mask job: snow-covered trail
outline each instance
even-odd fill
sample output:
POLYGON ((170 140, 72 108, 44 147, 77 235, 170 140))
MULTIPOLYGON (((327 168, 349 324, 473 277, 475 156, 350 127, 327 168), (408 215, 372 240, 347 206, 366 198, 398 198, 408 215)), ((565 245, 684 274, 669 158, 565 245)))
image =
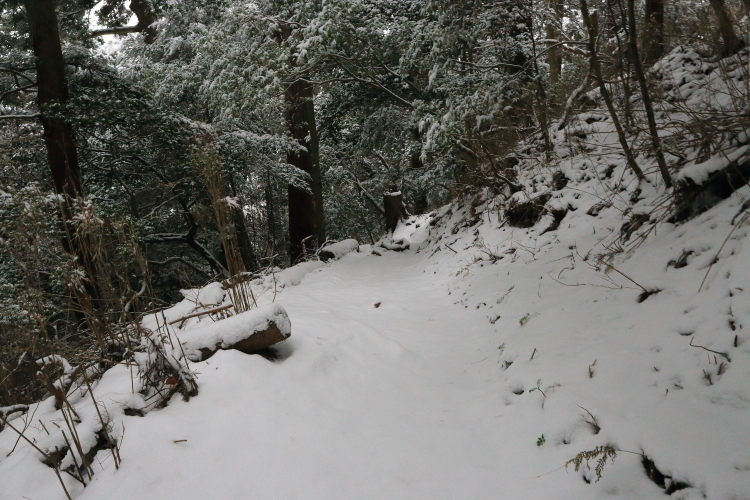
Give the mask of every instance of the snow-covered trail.
POLYGON ((499 391, 491 382, 493 366, 488 361, 488 350, 497 348, 492 339, 493 328, 481 312, 454 305, 444 286, 435 285, 433 277, 424 273, 420 255, 387 253, 381 257, 356 253, 307 276, 300 286, 286 288, 276 299, 288 310, 294 331, 285 348, 286 359, 272 363, 260 357, 222 351, 206 362, 193 365, 200 373, 200 395, 188 403, 174 402, 167 409, 149 414, 147 418, 128 418, 122 450, 122 469, 110 477, 97 477, 80 498, 115 499, 147 498, 358 499, 468 499, 497 498, 507 474, 508 450, 504 450, 499 391))

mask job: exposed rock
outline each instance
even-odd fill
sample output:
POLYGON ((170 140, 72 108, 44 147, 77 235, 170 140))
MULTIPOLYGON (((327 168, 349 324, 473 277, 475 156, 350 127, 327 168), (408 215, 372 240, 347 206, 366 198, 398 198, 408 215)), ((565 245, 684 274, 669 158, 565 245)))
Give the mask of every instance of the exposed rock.
POLYGON ((550 193, 526 201, 518 202, 512 199, 505 211, 505 217, 508 223, 512 226, 522 228, 528 228, 534 226, 539 220, 545 211, 544 205, 548 202, 551 197, 550 193))
MULTIPOLYGON (((712 207, 721 201, 731 196, 734 191, 745 185, 750 177, 750 157, 740 156, 732 161, 725 161, 726 165, 721 169, 709 173, 699 170, 695 172, 683 172, 677 177, 675 185, 675 200, 676 210, 669 222, 680 222, 696 216, 712 207)), ((713 163, 717 163, 717 159, 713 158, 713 163)))

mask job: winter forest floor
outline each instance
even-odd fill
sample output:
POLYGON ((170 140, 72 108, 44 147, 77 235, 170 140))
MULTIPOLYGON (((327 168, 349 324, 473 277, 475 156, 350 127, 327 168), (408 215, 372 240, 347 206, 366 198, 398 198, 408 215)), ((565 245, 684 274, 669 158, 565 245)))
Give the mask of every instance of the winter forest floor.
MULTIPOLYGON (((448 245, 436 246, 426 233, 440 233, 447 216, 433 227, 424 217, 398 229, 413 242, 412 251, 371 253, 367 245, 322 268, 320 263, 285 270, 276 277, 283 288, 274 300, 284 305, 292 321, 292 336, 278 349, 282 359, 274 361, 223 350, 207 361, 190 365, 198 374, 200 394, 186 403, 176 397, 168 407, 140 417, 123 417, 122 464, 116 472, 106 453, 87 488, 65 481, 79 499, 183 498, 324 499, 665 498, 664 490, 647 477, 639 453, 645 453, 663 473, 692 486, 674 493, 674 498, 747 499, 750 486, 748 366, 750 340, 739 325, 738 348, 732 348, 734 331, 708 335, 707 322, 728 322, 716 312, 726 287, 718 273, 702 301, 692 298, 704 271, 699 262, 663 273, 686 271, 691 293, 662 282, 663 291, 638 304, 638 290, 614 287, 601 291, 596 271, 588 268, 561 242, 534 259, 478 260, 471 233, 459 231, 448 245), (599 483, 593 470, 560 469, 575 454, 608 444, 621 451, 613 464, 608 460, 599 483), (686 327, 701 335, 696 343, 729 353, 732 362, 722 376, 708 352, 690 346, 686 327), (569 287, 548 278, 568 272, 568 280, 591 279, 591 285, 569 287), (706 382, 703 369, 714 377, 711 386, 706 382), (602 430, 595 430, 589 410, 602 430)), ((48 467, 28 468, 26 448, 3 461, 3 498, 65 498, 48 467)), ((711 247, 712 237, 695 229, 718 226, 737 211, 737 200, 728 200, 693 225, 693 233, 711 247)), ((667 269, 665 258, 678 251, 670 243, 685 235, 676 230, 656 238, 650 252, 656 268, 667 269)), ((130 376, 124 371, 109 370, 95 391, 101 400, 130 387, 130 376)), ((750 321, 747 301, 735 302, 735 322, 750 321)), ((476 228, 512 242, 488 221, 476 228)), ((9 449, 16 438, 7 432, 0 435, 0 449, 9 449)), ((737 278, 747 283, 747 265, 737 269, 737 278)), ((36 414, 52 417, 47 400, 36 414)), ((738 264, 748 256, 733 243, 738 264)), ((261 295, 261 303, 274 299, 271 290, 261 295)), ((576 238, 573 221, 567 237, 576 238)), ((647 266, 633 257, 629 265, 647 266)))

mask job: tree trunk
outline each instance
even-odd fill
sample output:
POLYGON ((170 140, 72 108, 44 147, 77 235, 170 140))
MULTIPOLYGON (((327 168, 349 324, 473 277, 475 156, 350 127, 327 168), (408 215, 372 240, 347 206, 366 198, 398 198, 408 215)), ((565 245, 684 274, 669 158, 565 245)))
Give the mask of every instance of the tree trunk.
POLYGON ((310 193, 290 185, 288 189, 290 246, 290 257, 292 264, 306 252, 305 246, 311 236, 317 239, 317 244, 322 245, 325 241, 325 227, 322 194, 322 179, 319 162, 318 138, 315 122, 312 84, 302 80, 297 80, 288 87, 285 94, 287 105, 287 122, 291 136, 306 150, 288 151, 287 162, 309 174, 312 179, 310 193))
MULTIPOLYGON (((649 67, 664 55, 665 46, 664 35, 664 24, 665 4, 665 0, 646 0, 645 7, 645 18, 644 29, 642 37, 645 53, 644 63, 649 67)), ((633 34, 634 38, 637 35, 633 34)))
POLYGON ((744 42, 736 35, 732 18, 727 10, 724 0, 709 0, 712 7, 716 14, 720 33, 724 43, 723 56, 729 56, 735 54, 745 46, 744 42))
POLYGON ((628 32, 629 37, 630 51, 636 75, 638 79, 641 91, 642 98, 647 117, 652 143, 660 171, 667 187, 668 188, 672 186, 672 181, 666 164, 656 126, 652 103, 645 75, 639 57, 637 43, 637 35, 635 17, 634 0, 627 0, 628 12, 628 32))
POLYGON ((65 235, 62 242, 65 251, 77 257, 87 276, 83 281, 88 298, 79 297, 79 308, 98 307, 99 297, 98 289, 95 279, 96 275, 91 253, 91 242, 86 235, 77 235, 75 229, 70 224, 75 201, 82 196, 81 175, 72 125, 63 118, 49 116, 50 106, 65 104, 68 98, 68 91, 63 57, 54 0, 25 0, 26 14, 36 66, 38 92, 37 98, 40 111, 45 145, 55 192, 63 197, 60 204, 62 222, 65 235))
POLYGON ((384 193, 383 202, 385 213, 386 230, 391 237, 396 228, 399 221, 405 217, 405 214, 403 202, 403 196, 401 192, 397 190, 395 185, 391 187, 391 192, 384 193))
POLYGON ((244 209, 244 203, 239 199, 233 175, 230 173, 229 179, 233 197, 237 198, 240 206, 239 209, 231 210, 232 223, 236 233, 239 252, 243 262, 245 270, 250 271, 257 269, 258 265, 250 236, 247 227, 244 209))
MULTIPOLYGON (((547 40, 558 40, 560 36, 558 25, 562 22, 563 4, 561 0, 547 0, 547 8, 551 17, 548 21, 546 27, 546 36, 547 40)), ((548 50, 547 61, 548 61, 550 76, 550 83, 553 85, 557 83, 561 74, 562 68, 562 52, 560 46, 553 46, 555 42, 547 42, 548 50)))
POLYGON ((273 186, 271 174, 267 172, 266 176, 265 191, 266 214, 268 237, 266 247, 267 255, 265 256, 270 258, 276 255, 276 238, 277 234, 276 221, 276 217, 274 199, 273 186))
POLYGON ((41 119, 44 130, 44 139, 53 180, 56 193, 65 195, 70 199, 77 199, 81 194, 81 178, 73 130, 71 125, 61 118, 52 118, 47 116, 48 107, 54 103, 64 104, 68 97, 68 92, 54 0, 26 0, 26 12, 36 64, 38 88, 38 103, 42 115, 41 119))

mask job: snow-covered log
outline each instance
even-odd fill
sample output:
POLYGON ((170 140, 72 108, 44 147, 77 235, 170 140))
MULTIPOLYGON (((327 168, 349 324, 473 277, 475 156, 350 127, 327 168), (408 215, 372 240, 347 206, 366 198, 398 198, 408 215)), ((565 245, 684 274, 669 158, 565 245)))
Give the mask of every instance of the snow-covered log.
POLYGON ((319 255, 320 259, 324 261, 333 260, 337 260, 347 254, 359 250, 359 242, 355 239, 348 239, 324 247, 320 250, 319 255))
POLYGON ((410 242, 403 238, 399 239, 385 238, 376 244, 377 248, 378 247, 393 251, 402 251, 406 250, 410 248, 410 242))
POLYGON ((193 361, 200 361, 208 359, 220 349, 235 349, 245 353, 252 354, 284 340, 291 335, 291 324, 287 314, 283 307, 278 304, 269 304, 217 322, 207 326, 190 330, 180 335, 180 340, 184 351, 187 358, 193 361))

